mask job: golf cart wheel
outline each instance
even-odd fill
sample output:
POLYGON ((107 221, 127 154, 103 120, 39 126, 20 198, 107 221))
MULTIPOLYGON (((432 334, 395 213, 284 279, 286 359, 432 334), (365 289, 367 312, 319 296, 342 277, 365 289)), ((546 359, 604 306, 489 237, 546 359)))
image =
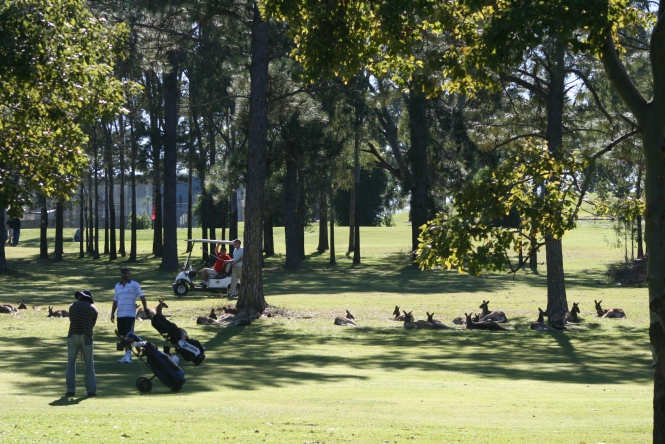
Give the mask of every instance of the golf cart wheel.
POLYGON ((187 284, 183 282, 178 282, 174 287, 174 292, 176 296, 186 296, 189 290, 189 288, 187 284))
POLYGON ((146 377, 141 377, 137 380, 136 384, 139 391, 143 393, 147 393, 151 391, 152 389, 152 384, 151 380, 146 377))

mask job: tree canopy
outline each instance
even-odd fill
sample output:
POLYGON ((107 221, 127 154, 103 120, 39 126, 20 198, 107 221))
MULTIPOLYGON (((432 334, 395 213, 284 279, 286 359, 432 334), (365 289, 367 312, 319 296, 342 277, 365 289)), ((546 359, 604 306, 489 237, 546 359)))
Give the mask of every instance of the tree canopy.
POLYGON ((80 171, 87 161, 82 146, 87 139, 81 125, 94 116, 109 115, 117 112, 123 104, 122 83, 111 76, 114 50, 125 34, 125 27, 121 25, 112 27, 91 15, 84 1, 74 0, 40 1, 32 0, 4 0, 0 5, 0 136, 0 206, 10 208, 10 214, 21 214, 23 205, 34 190, 45 195, 65 197, 74 193, 80 171))

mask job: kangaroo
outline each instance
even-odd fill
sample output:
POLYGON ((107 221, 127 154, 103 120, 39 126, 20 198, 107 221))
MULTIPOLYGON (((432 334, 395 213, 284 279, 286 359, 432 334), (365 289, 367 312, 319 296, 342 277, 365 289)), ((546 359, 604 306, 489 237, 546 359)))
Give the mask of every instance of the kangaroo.
POLYGON ((507 318, 504 312, 496 310, 494 311, 489 311, 488 307, 489 301, 483 300, 483 303, 478 307, 482 309, 482 311, 480 314, 480 321, 493 321, 498 323, 507 322, 507 318))
POLYGON ((0 313, 7 314, 15 314, 16 312, 12 309, 13 307, 6 305, 0 305, 0 313))
POLYGON ((221 323, 215 319, 213 319, 208 316, 198 316, 197 319, 196 323, 199 325, 218 325, 221 323))
POLYGON ((137 310, 136 319, 143 320, 151 319, 155 314, 163 314, 163 308, 169 308, 167 304, 166 304, 162 298, 157 301, 159 302, 158 306, 154 309, 148 308, 146 312, 142 307, 137 310))
POLYGON ((404 328, 411 330, 414 329, 412 330, 418 329, 419 326, 417 322, 414 322, 414 317, 413 319, 412 311, 408 313, 403 310, 404 316, 404 328))
POLYGON ((564 312, 551 313, 545 310, 544 315, 548 317, 548 324, 554 328, 559 329, 559 330, 564 329, 567 322, 567 318, 564 312))
POLYGON ((577 315, 581 312, 578 306, 579 303, 573 302, 573 305, 571 311, 565 313, 566 319, 567 322, 571 323, 577 323, 581 320, 580 319, 577 315))
POLYGON ((623 309, 618 308, 606 309, 602 309, 601 305, 602 301, 596 301, 594 300, 597 313, 599 317, 608 318, 626 318, 626 315, 623 309))
POLYGON ((495 321, 483 321, 482 319, 478 322, 473 322, 470 314, 465 313, 466 319, 466 329, 476 329, 497 331, 500 330, 507 330, 495 321))
POLYGON ((59 310, 53 310, 54 307, 49 306, 48 309, 49 309, 49 313, 46 318, 53 317, 69 317, 69 312, 66 310, 61 309, 59 310))
POLYGON ((398 321, 404 321, 404 315, 401 315, 400 312, 400 308, 399 306, 395 306, 395 310, 393 312, 394 317, 393 320, 398 321))
POLYGON ((228 325, 229 327, 238 326, 246 326, 250 325, 252 321, 250 311, 251 310, 247 309, 244 312, 236 316, 236 319, 228 325))
POLYGON ((546 331, 561 332, 562 330, 551 326, 545 323, 544 320, 545 312, 542 311, 542 309, 538 308, 539 312, 539 316, 537 321, 531 323, 530 329, 543 332, 546 331))
POLYGON ((434 328, 439 329, 452 329, 452 327, 450 327, 437 320, 433 319, 434 313, 430 314, 431 313, 427 312, 427 317, 428 315, 427 322, 428 322, 434 325, 434 328))
MULTIPOLYGON (((453 319, 452 323, 456 325, 466 325, 466 317, 457 317, 453 319)), ((479 314, 477 314, 472 317, 473 322, 479 322, 480 319, 479 314)))
POLYGON ((22 300, 19 304, 17 308, 19 309, 17 310, 27 309, 27 307, 24 303, 24 300, 22 300))
POLYGON ((336 317, 334 321, 334 325, 349 326, 357 326, 357 323, 352 319, 355 319, 353 315, 347 310, 346 311, 346 317, 342 317, 340 316, 336 317))

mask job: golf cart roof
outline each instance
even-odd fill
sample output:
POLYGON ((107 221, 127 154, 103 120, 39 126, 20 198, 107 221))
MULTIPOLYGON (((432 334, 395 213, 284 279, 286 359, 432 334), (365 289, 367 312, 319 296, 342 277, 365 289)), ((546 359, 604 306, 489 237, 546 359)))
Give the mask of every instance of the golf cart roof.
POLYGON ((206 239, 188 239, 187 242, 199 242, 212 244, 216 244, 233 245, 233 241, 224 240, 206 239))

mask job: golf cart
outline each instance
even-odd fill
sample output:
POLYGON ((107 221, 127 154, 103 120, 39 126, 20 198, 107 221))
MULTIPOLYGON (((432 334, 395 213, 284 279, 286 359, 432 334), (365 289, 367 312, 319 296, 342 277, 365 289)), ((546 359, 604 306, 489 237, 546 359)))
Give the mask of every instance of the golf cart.
MULTIPOLYGON (((194 250, 194 246, 198 243, 233 245, 233 241, 203 239, 190 239, 186 241, 192 244, 189 254, 183 265, 182 271, 178 273, 173 284, 173 290, 176 296, 185 296, 190 291, 218 293, 228 293, 232 279, 231 276, 221 275, 209 279, 208 286, 196 285, 197 275, 204 267, 213 268, 205 261, 199 268, 194 268, 191 261, 191 255, 194 250)), ((213 264, 217 259, 214 253, 209 255, 209 259, 213 264)))

